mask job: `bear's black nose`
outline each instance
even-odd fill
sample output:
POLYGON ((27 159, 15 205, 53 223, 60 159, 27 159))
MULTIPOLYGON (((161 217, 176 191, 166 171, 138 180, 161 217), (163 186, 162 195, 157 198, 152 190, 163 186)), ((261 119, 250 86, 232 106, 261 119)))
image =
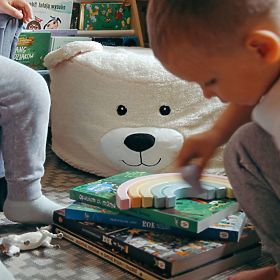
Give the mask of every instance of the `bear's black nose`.
POLYGON ((124 139, 124 144, 130 149, 137 152, 142 152, 149 149, 154 145, 155 141, 155 137, 149 134, 137 133, 136 134, 132 134, 126 137, 125 141, 124 139))

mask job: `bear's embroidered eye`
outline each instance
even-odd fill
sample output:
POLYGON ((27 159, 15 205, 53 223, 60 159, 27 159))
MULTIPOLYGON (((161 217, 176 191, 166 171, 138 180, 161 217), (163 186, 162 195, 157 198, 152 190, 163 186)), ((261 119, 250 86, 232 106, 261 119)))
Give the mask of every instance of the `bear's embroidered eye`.
POLYGON ((120 105, 117 107, 117 111, 118 115, 122 116, 126 114, 127 113, 127 109, 124 105, 120 105))
POLYGON ((168 115, 169 115, 171 111, 170 107, 165 105, 164 105, 162 106, 161 106, 159 110, 161 115, 165 115, 163 116, 168 115))

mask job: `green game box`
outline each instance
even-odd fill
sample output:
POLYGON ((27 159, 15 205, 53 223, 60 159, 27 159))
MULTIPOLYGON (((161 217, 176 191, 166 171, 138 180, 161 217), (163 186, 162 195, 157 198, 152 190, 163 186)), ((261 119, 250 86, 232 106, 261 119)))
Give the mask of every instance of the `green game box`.
POLYGON ((122 214, 129 215, 155 222, 160 223, 176 228, 196 233, 198 233, 213 225, 221 220, 237 211, 239 206, 235 199, 217 199, 209 201, 205 201, 200 199, 177 199, 175 208, 158 209, 152 208, 133 208, 126 210, 120 210, 117 208, 116 195, 118 187, 123 183, 134 178, 147 175, 149 173, 134 171, 129 171, 122 173, 90 183, 70 189, 70 198, 74 200, 93 205, 106 209, 118 211, 122 214))
POLYGON ((15 61, 19 62, 32 68, 36 70, 41 70, 46 69, 43 63, 44 58, 49 51, 51 35, 51 33, 46 31, 24 31, 20 34, 15 53, 15 61))

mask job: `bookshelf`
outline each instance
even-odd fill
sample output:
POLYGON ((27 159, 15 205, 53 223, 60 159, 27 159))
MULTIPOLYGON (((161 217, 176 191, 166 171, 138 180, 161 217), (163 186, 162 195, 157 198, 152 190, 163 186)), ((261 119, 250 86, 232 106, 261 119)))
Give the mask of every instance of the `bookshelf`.
POLYGON ((85 30, 78 30, 76 36, 89 36, 96 37, 113 37, 128 36, 132 36, 136 35, 134 28, 129 30, 93 30, 89 31, 85 30))
POLYGON ((140 22, 142 33, 144 44, 145 47, 149 47, 149 41, 147 29, 147 24, 146 19, 148 4, 149 0, 137 0, 138 15, 139 15, 140 22))
MULTIPOLYGON (((138 10, 138 2, 135 0, 104 0, 104 2, 100 0, 90 0, 86 2, 88 0, 74 0, 75 5, 77 9, 72 8, 72 1, 68 11, 64 16, 65 21, 70 28, 43 30, 23 30, 20 36, 16 53, 15 60, 37 70, 44 69, 43 63, 43 59, 47 53, 56 49, 72 41, 85 40, 94 40, 99 41, 106 46, 106 40, 107 38, 110 44, 110 38, 114 44, 114 42, 119 42, 119 45, 130 46, 136 46, 144 47, 145 43, 143 37, 140 18, 138 10), (117 3, 119 4, 123 2, 130 4, 130 14, 127 10, 127 18, 130 17, 130 25, 128 30, 78 30, 79 26, 79 16, 80 12, 78 8, 82 2, 87 3, 117 3), (25 45, 29 39, 32 41, 32 44, 25 45), (137 43, 135 38, 128 38, 133 36, 137 37, 138 41, 137 43), (101 41, 105 39, 105 44, 101 41), (28 55, 32 53, 32 57, 28 55), (19 47, 24 45, 24 48, 19 47), (72 15, 72 20, 70 21, 72 15), (23 38, 28 38, 27 40, 23 38)), ((42 12, 42 7, 38 6, 37 9, 33 9, 34 15, 40 15, 42 12)), ((43 72, 39 72, 48 82, 48 73, 43 72)), ((48 19, 48 15, 46 20, 44 17, 45 23, 48 19)), ((116 28, 114 24, 111 28, 116 28)), ((51 0, 54 1, 63 1, 61 0, 51 0)), ((45 0, 37 0, 41 2, 45 0)), ((49 15, 53 14, 49 11, 49 15)), ((84 27, 82 24, 81 29, 84 27)))
POLYGON ((134 30, 136 36, 138 37, 139 43, 140 46, 144 47, 144 43, 143 36, 142 32, 141 27, 138 10, 136 0, 128 0, 129 3, 130 1, 131 7, 131 23, 134 30))
MULTIPOLYGON (((140 22, 137 4, 136 0, 124 0, 129 3, 130 3, 131 7, 131 27, 133 27, 129 30, 89 30, 91 31, 83 30, 78 30, 77 36, 102 37, 112 37, 133 36, 137 36, 139 41, 139 46, 144 47, 144 42, 143 35, 140 22)), ((110 2, 120 2, 120 0, 110 0, 110 2)), ((81 1, 76 1, 79 2, 81 1)))

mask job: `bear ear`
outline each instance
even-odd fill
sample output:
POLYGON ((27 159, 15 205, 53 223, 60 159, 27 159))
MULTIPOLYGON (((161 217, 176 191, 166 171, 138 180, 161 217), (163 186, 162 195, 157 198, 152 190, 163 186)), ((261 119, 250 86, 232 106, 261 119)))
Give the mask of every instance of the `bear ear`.
POLYGON ((44 65, 49 69, 55 68, 57 65, 65 61, 67 61, 78 55, 88 52, 95 51, 102 51, 103 47, 100 43, 92 41, 75 41, 67 44, 61 48, 57 50, 51 52, 45 56, 44 61, 44 65))

